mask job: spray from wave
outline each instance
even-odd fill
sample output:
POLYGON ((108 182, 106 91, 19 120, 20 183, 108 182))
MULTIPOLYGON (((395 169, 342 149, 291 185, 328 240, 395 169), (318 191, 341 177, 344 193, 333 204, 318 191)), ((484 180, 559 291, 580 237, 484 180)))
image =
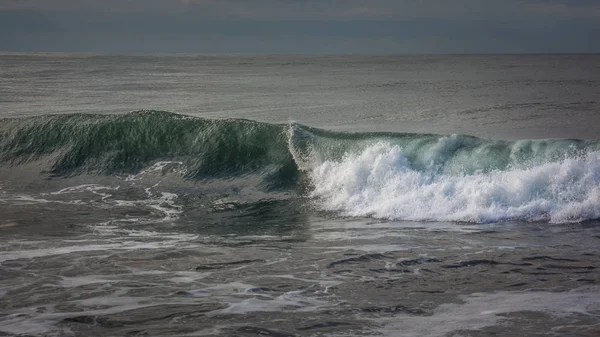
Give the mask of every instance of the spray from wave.
POLYGON ((557 223, 578 222, 600 218, 600 142, 579 140, 523 140, 514 142, 486 140, 464 135, 449 136, 390 133, 352 133, 332 132, 296 124, 277 125, 237 119, 211 120, 157 111, 142 111, 119 115, 60 115, 0 120, 0 165, 14 167, 33 162, 42 162, 45 174, 66 178, 82 174, 109 175, 124 175, 137 174, 160 162, 177 162, 185 178, 196 183, 212 180, 254 180, 263 191, 300 190, 312 199, 317 208, 338 212, 344 215, 399 220, 489 222, 514 221, 541 221, 557 223))

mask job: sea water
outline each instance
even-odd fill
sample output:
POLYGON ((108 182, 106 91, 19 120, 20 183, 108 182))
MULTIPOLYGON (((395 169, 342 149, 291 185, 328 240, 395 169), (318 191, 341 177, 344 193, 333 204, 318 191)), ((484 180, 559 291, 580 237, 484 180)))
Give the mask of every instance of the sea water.
POLYGON ((192 55, 0 54, 0 334, 47 336, 490 336, 494 335, 561 336, 597 336, 600 322, 600 226, 600 55, 579 55, 370 56, 192 55))

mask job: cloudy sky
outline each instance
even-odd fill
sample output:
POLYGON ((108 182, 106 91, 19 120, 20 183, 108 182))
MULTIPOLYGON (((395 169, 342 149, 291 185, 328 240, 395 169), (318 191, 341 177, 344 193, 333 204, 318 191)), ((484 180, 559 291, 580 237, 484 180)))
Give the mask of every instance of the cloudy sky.
POLYGON ((66 51, 133 53, 433 53, 543 53, 600 52, 600 0, 0 0, 0 51, 66 51))

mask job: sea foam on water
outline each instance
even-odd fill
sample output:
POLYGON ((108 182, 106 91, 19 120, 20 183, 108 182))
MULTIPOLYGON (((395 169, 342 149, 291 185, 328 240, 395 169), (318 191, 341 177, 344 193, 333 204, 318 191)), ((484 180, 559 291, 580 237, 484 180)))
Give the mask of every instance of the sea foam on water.
POLYGON ((350 216, 367 216, 384 219, 430 221, 459 221, 483 223, 518 220, 560 223, 579 222, 600 217, 600 160, 596 152, 520 168, 469 173, 447 173, 438 169, 416 170, 407 158, 402 147, 383 141, 374 144, 357 153, 349 154, 339 160, 328 159, 313 164, 310 175, 314 188, 311 193, 312 197, 318 198, 320 207, 326 210, 337 211, 350 216))

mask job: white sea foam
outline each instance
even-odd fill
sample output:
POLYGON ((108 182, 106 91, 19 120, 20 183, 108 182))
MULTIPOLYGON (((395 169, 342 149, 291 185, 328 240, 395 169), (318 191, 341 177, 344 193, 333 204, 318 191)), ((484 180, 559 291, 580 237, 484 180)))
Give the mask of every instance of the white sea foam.
POLYGON ((400 146, 384 142, 378 142, 355 154, 348 154, 343 159, 315 161, 309 171, 314 188, 310 195, 317 199, 319 207, 351 216, 367 216, 384 219, 424 221, 459 221, 483 223, 515 220, 546 221, 553 223, 568 223, 600 218, 600 159, 598 153, 589 153, 576 158, 567 158, 526 168, 516 168, 500 171, 457 174, 442 173, 437 170, 418 170, 413 168, 400 146))
POLYGON ((318 310, 323 307, 331 305, 329 302, 322 300, 301 295, 301 293, 293 291, 283 294, 272 299, 253 298, 249 298, 237 303, 229 303, 228 307, 219 311, 215 311, 209 314, 211 315, 226 314, 246 314, 256 312, 283 312, 288 311, 313 312, 318 310))
POLYGON ((125 178, 125 181, 130 181, 139 180, 145 176, 151 174, 155 174, 164 175, 169 172, 172 172, 177 174, 184 175, 187 173, 187 169, 183 168, 183 162, 175 161, 159 161, 154 164, 150 167, 143 170, 137 174, 133 175, 130 175, 125 178))
MULTIPOLYGON (((186 242, 197 237, 197 236, 182 234, 183 235, 171 234, 162 235, 158 232, 155 237, 160 240, 147 242, 135 240, 140 238, 132 237, 125 237, 119 242, 99 244, 85 244, 54 247, 35 248, 31 249, 4 251, 0 252, 0 262, 21 259, 29 259, 61 255, 74 254, 79 252, 120 251, 129 251, 147 249, 157 249, 177 247, 180 248, 186 248, 197 247, 197 245, 186 242)), ((147 235, 143 235, 143 239, 147 235)))
MULTIPOLYGON (((112 196, 112 194, 99 192, 100 191, 104 191, 119 190, 120 186, 114 187, 106 186, 95 184, 85 184, 83 185, 75 186, 64 188, 58 191, 49 193, 51 195, 58 195, 72 193, 90 192, 97 195, 101 196, 103 200, 108 198, 112 196)), ((47 195, 47 193, 42 193, 42 195, 47 195)))
POLYGON ((145 189, 146 194, 148 195, 148 199, 136 200, 114 200, 114 205, 123 207, 144 206, 154 209, 164 214, 163 221, 170 221, 178 218, 179 214, 183 213, 182 207, 175 202, 179 195, 174 193, 164 192, 160 192, 160 195, 156 195, 151 191, 152 187, 150 187, 145 189))
POLYGON ((386 321, 386 325, 379 333, 384 336, 425 337, 458 336, 450 332, 462 330, 476 330, 495 325, 507 320, 503 315, 513 312, 531 311, 547 313, 555 317, 564 317, 575 314, 579 314, 597 318, 600 313, 600 306, 598 302, 599 287, 585 287, 565 292, 547 292, 543 291, 479 293, 462 297, 463 304, 450 303, 441 305, 434 310, 433 315, 424 317, 420 316, 398 315, 391 319, 386 321))

